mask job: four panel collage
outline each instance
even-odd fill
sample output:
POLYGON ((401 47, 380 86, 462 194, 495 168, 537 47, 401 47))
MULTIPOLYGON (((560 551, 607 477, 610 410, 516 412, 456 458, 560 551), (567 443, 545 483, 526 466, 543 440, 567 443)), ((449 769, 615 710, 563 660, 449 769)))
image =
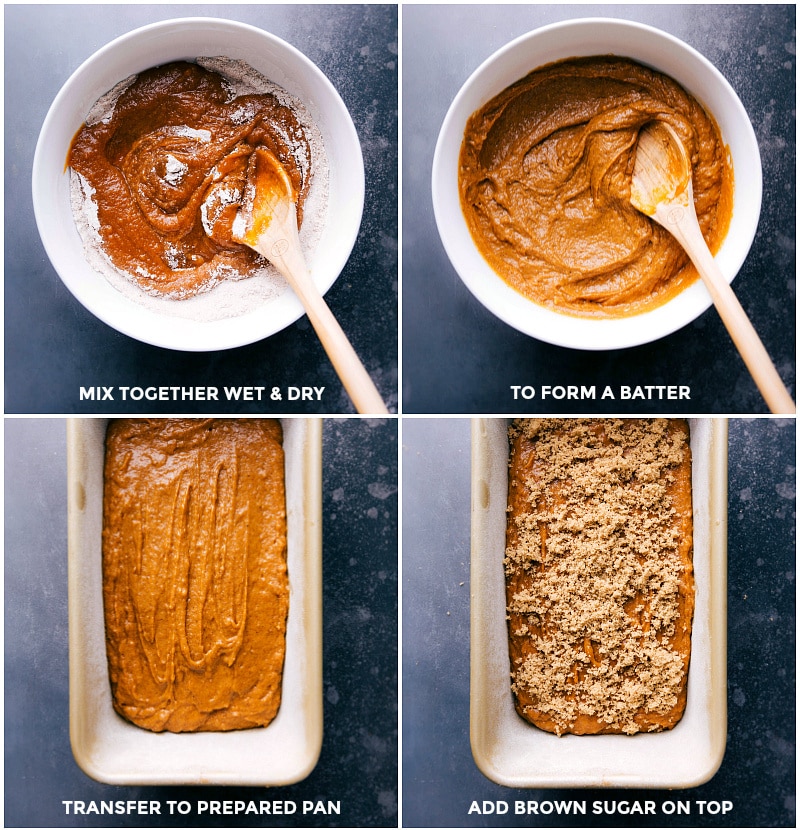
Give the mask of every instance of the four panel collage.
POLYGON ((794 4, 401 3, 5 4, 4 827, 304 827, 393 828, 562 827, 796 827, 796 8, 794 4))

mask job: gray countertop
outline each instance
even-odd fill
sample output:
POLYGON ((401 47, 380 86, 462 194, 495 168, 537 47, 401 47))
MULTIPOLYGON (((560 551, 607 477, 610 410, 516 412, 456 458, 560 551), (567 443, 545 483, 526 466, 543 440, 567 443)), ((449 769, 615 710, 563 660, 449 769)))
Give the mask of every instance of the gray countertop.
MULTIPOLYGON (((140 26, 162 20, 191 16, 223 17, 260 27, 289 42, 317 64, 338 90, 350 112, 361 142, 366 174, 366 197, 361 229, 348 263, 326 298, 391 410, 397 407, 397 184, 398 52, 397 7, 392 5, 213 4, 200 6, 147 4, 54 5, 8 5, 4 7, 6 87, 5 108, 5 412, 21 414, 84 414, 137 412, 135 403, 80 401, 79 387, 104 386, 326 386, 322 402, 263 402, 224 404, 232 413, 273 411, 279 414, 331 414, 355 412, 305 315, 277 335, 247 346, 218 352, 181 353, 146 345, 116 332, 86 311, 62 284, 45 253, 34 221, 31 192, 31 170, 35 145, 46 113, 63 83, 83 61, 112 39, 140 26)), ((182 411, 217 414, 220 403, 181 403, 182 411)), ((149 404, 151 414, 175 412, 175 403, 149 404)))
MULTIPOLYGON (((762 160, 764 187, 761 217, 754 245, 733 286, 786 384, 795 389, 795 72, 795 5, 651 4, 608 5, 517 4, 411 5, 403 8, 403 241, 403 413, 523 414, 585 412, 585 401, 513 401, 511 385, 690 385, 691 400, 670 402, 673 412, 748 414, 768 411, 713 308, 681 330, 658 342, 625 350, 585 352, 549 345, 515 331, 483 308, 462 283, 445 255, 434 221, 430 180, 435 144, 448 107, 470 74, 489 56, 516 37, 545 24, 578 17, 620 17, 655 26, 687 42, 715 64, 739 95, 755 128, 762 160)), ((596 401, 593 411, 653 413, 652 401, 596 401)))
POLYGON ((403 420, 402 671, 403 824, 408 827, 550 826, 725 826, 736 827, 795 826, 795 523, 795 421, 731 419, 729 423, 728 544, 728 736, 726 753, 721 768, 708 783, 690 790, 512 790, 495 784, 481 774, 471 755, 469 731, 470 538, 470 423, 468 419, 410 419, 403 420), (469 815, 471 803, 558 800, 654 801, 655 816, 594 816, 590 807, 586 817, 515 815, 469 815), (695 801, 732 801, 733 809, 726 815, 700 815, 695 801), (694 807, 690 815, 668 817, 660 813, 661 803, 689 799, 694 807))

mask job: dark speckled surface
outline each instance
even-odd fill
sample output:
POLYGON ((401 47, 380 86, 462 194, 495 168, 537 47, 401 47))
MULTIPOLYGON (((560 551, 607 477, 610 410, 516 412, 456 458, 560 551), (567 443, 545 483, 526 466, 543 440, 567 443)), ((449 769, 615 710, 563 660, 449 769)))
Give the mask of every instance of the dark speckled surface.
MULTIPOLYGON (((5 412, 21 414, 85 414, 138 412, 135 404, 80 402, 80 386, 214 386, 219 385, 326 386, 320 404, 281 402, 228 404, 228 412, 275 412, 279 414, 331 414, 355 412, 306 317, 266 340, 241 348, 211 353, 173 352, 143 344, 113 330, 86 312, 62 284, 42 248, 33 216, 30 175, 35 145, 43 120, 58 90, 80 63, 112 39, 142 25, 177 17, 196 16, 223 17, 257 26, 283 38, 315 62, 337 88, 351 114, 361 142, 366 178, 365 208, 358 241, 345 268, 326 298, 390 409, 397 407, 397 130, 398 38, 396 5, 211 4, 207 5, 110 4, 90 5, 57 4, 45 6, 12 4, 4 7, 6 79, 5 160, 5 412)), ((218 414, 219 403, 181 404, 181 411, 218 414)), ((175 403, 150 404, 149 413, 175 413, 175 403)))
POLYGON ((408 827, 572 826, 657 826, 795 827, 795 629, 796 425, 794 420, 731 419, 729 423, 728 544, 728 741, 721 769, 707 784, 686 791, 590 790, 511 790, 484 779, 472 759, 469 740, 470 426, 469 419, 403 419, 403 824, 408 827), (591 816, 591 805, 585 818, 515 816, 512 809, 504 817, 468 815, 472 801, 516 801, 564 799, 655 802, 656 816, 591 816), (696 801, 727 801, 734 805, 727 817, 700 815, 696 801), (662 802, 691 800, 691 815, 671 817, 660 814, 662 802))
MULTIPOLYGON (((674 412, 744 414, 768 411, 714 310, 660 342, 625 350, 589 353, 554 347, 516 332, 484 309, 463 285, 446 256, 435 225, 430 192, 430 177, 434 148, 446 111, 460 87, 485 58, 519 35, 546 24, 576 17, 621 17, 655 26, 684 40, 708 58, 725 75, 742 100, 757 134, 764 174, 763 208, 756 241, 733 286, 790 390, 795 389, 795 5, 649 5, 478 4, 474 5, 408 5, 403 10, 403 408, 404 413, 532 413, 585 411, 585 402, 513 402, 510 385, 608 384, 614 386, 656 384, 691 385, 691 400, 675 402, 674 412)), ((592 408, 599 412, 653 412, 650 402, 597 401, 592 408)))
POLYGON ((397 422, 393 420, 325 420, 323 428, 323 643, 324 736, 320 761, 307 779, 292 786, 272 789, 205 787, 116 787, 99 784, 82 773, 72 757, 69 741, 68 677, 65 420, 61 419, 5 419, 5 827, 192 826, 290 826, 394 827, 398 821, 397 750, 397 422), (189 817, 66 817, 63 800, 157 800, 166 814, 168 800, 191 802, 193 811, 189 817), (199 800, 290 801, 297 804, 297 815, 289 817, 203 817, 195 813, 199 800), (339 815, 301 816, 303 800, 340 801, 339 815))

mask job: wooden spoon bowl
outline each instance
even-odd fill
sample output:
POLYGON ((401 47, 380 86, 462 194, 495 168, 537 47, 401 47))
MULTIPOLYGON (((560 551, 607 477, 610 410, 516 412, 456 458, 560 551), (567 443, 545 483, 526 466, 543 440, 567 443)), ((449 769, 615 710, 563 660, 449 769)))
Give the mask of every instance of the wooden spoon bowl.
POLYGON ((631 187, 631 202, 634 207, 660 224, 676 238, 691 259, 709 292, 721 318, 772 413, 793 414, 796 408, 793 401, 753 326, 715 261, 701 232, 694 207, 691 164, 682 141, 673 128, 664 121, 652 121, 643 127, 639 135, 631 187))

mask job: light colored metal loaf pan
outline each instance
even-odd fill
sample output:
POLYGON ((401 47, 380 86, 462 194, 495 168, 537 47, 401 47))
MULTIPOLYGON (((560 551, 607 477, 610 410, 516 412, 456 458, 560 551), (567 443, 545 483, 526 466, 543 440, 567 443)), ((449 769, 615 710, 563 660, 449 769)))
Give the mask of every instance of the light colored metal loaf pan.
POLYGON ((727 487, 727 422, 723 419, 693 419, 689 421, 693 466, 694 559, 696 595, 686 712, 672 731, 635 735, 555 736, 530 725, 515 712, 510 685, 503 561, 505 542, 508 473, 507 419, 474 419, 472 425, 471 656, 470 731, 473 756, 479 768, 490 779, 508 787, 604 787, 683 788, 701 785, 716 772, 724 754, 727 725, 726 693, 727 487))
POLYGON ((321 508, 321 422, 317 419, 283 419, 286 481, 288 559, 290 599, 281 705, 277 717, 265 728, 213 733, 153 733, 133 725, 117 715, 112 706, 106 658, 102 590, 101 549, 104 445, 107 419, 71 419, 67 421, 68 507, 68 557, 70 705, 70 733, 73 753, 79 765, 90 776, 102 782, 121 785, 225 784, 255 786, 287 785, 306 777, 317 763, 322 739, 321 508))

